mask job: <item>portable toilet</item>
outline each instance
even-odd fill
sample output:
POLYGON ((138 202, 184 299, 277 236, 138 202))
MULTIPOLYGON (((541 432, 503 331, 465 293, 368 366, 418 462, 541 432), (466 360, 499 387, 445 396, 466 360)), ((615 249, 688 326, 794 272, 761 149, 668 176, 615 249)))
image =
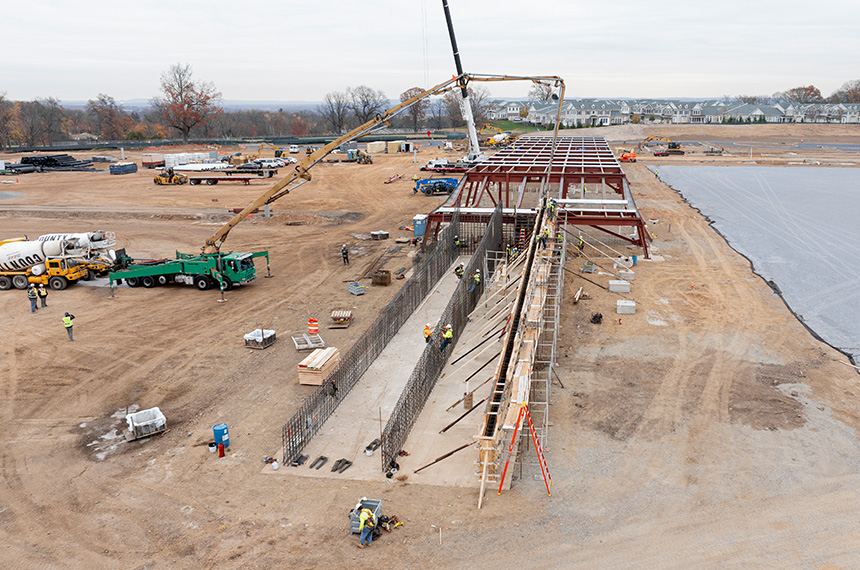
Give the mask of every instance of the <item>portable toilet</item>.
POLYGON ((414 237, 422 237, 425 235, 428 223, 428 216, 425 214, 417 214, 413 219, 414 237))

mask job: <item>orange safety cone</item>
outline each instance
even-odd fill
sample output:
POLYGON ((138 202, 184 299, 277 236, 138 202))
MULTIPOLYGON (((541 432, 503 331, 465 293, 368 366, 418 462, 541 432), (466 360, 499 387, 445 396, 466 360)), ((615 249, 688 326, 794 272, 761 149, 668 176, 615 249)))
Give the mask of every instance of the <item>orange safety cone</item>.
POLYGON ((691 290, 694 290, 694 284, 695 283, 691 282, 691 290))

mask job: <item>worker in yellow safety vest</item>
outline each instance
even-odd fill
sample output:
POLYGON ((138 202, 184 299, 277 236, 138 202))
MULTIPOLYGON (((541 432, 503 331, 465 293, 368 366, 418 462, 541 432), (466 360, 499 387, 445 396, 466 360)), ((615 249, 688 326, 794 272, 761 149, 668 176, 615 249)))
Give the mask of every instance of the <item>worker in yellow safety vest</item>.
POLYGON ((476 287, 481 283, 481 279, 480 270, 477 268, 471 278, 472 279, 472 283, 469 289, 469 293, 475 290, 476 287))
POLYGON ((440 347, 440 352, 444 352, 446 348, 453 338, 453 331, 452 327, 449 323, 443 330, 441 334, 443 339, 442 343, 440 347))
POLYGON ((366 508, 362 508, 359 514, 359 518, 360 524, 359 529, 360 535, 359 548, 364 548, 366 544, 368 547, 372 542, 374 529, 376 525, 376 517, 372 510, 366 508))
POLYGON ((425 343, 429 343, 431 339, 432 335, 432 331, 430 323, 427 323, 425 327, 423 332, 425 340, 425 343))
POLYGON ((464 271, 464 267, 462 263, 461 262, 454 270, 454 272, 458 279, 462 279, 462 278, 464 271))
POLYGON ((70 341, 73 341, 73 321, 76 317, 68 312, 66 312, 62 320, 70 341))

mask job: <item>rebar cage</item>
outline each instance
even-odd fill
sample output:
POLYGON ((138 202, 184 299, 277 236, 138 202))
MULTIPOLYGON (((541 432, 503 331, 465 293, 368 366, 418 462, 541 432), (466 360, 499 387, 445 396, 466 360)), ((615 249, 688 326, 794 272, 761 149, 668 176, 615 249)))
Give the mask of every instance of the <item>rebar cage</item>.
POLYGON ((311 394, 282 429, 283 462, 286 466, 297 457, 394 336, 447 270, 459 254, 453 243, 453 238, 459 231, 459 215, 455 213, 450 223, 439 235, 439 239, 431 251, 425 254, 411 277, 380 313, 374 322, 343 356, 339 364, 329 378, 311 394))

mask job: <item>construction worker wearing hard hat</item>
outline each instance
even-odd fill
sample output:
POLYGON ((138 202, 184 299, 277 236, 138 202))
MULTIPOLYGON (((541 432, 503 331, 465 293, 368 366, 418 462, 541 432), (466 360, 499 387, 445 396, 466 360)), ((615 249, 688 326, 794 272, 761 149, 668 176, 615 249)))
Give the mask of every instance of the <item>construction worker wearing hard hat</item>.
POLYGON ((360 523, 359 528, 360 535, 359 548, 363 548, 371 545, 373 538, 373 532, 376 525, 376 517, 372 510, 368 508, 361 508, 359 515, 359 519, 360 523))
POLYGON ((462 263, 460 263, 454 270, 454 272, 458 279, 462 279, 462 277, 464 273, 464 267, 462 263))
POLYGON ((341 252, 343 260, 343 264, 348 265, 349 263, 349 250, 347 244, 343 244, 341 250, 341 252))
POLYGON ((41 303, 41 307, 47 307, 46 298, 47 300, 48 292, 44 284, 40 284, 37 291, 37 294, 40 299, 41 303))
POLYGON ((480 284, 481 280, 480 270, 476 268, 475 273, 471 276, 472 282, 468 292, 470 293, 475 290, 476 287, 480 284))
POLYGON ((429 343, 431 339, 432 335, 432 331, 430 323, 427 323, 425 327, 423 332, 425 340, 425 343, 429 343))
POLYGON ((27 295, 30 302, 31 309, 31 313, 35 313, 38 309, 37 305, 37 301, 38 297, 35 288, 34 284, 30 284, 27 291, 27 295))
POLYGON ((453 239, 453 243, 455 248, 459 248, 461 244, 460 245, 460 241, 458 235, 455 235, 453 239))
POLYGON ((68 312, 65 312, 64 316, 62 320, 70 341, 73 341, 73 321, 76 317, 68 312))
POLYGON ((444 353, 446 348, 453 338, 453 330, 451 324, 447 324, 442 331, 442 343, 440 347, 440 352, 444 353))

